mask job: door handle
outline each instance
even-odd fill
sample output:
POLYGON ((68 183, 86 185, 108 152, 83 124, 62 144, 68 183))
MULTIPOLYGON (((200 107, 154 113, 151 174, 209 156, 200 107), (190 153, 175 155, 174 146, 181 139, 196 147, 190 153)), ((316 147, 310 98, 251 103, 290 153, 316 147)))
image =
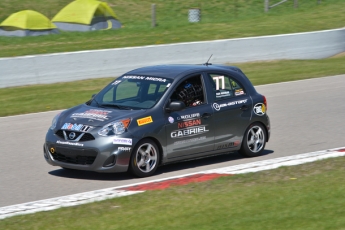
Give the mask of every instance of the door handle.
POLYGON ((204 115, 203 113, 201 117, 207 119, 213 115, 209 113, 204 113, 204 115))
POLYGON ((244 111, 248 109, 248 106, 247 105, 243 105, 240 109, 244 111))

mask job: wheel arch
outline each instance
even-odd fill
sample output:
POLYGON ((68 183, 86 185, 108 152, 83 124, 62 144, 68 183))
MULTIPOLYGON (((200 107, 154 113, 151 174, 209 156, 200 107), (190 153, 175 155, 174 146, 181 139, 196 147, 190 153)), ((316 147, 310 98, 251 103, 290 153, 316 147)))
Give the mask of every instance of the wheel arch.
POLYGON ((160 142, 154 137, 150 136, 146 136, 144 137, 139 140, 138 140, 137 144, 138 143, 143 140, 145 139, 149 139, 154 142, 157 146, 159 151, 159 160, 158 164, 161 165, 162 165, 163 159, 163 148, 160 142))
POLYGON ((264 126, 266 137, 266 142, 270 141, 269 140, 268 130, 266 125, 262 122, 260 121, 258 121, 256 122, 262 124, 263 128, 264 126))
POLYGON ((268 130, 267 127, 263 122, 259 121, 253 121, 253 122, 249 124, 246 128, 242 137, 242 141, 243 143, 243 138, 245 138, 245 133, 248 128, 252 125, 256 123, 259 123, 264 127, 266 136, 266 142, 270 141, 269 140, 268 130))

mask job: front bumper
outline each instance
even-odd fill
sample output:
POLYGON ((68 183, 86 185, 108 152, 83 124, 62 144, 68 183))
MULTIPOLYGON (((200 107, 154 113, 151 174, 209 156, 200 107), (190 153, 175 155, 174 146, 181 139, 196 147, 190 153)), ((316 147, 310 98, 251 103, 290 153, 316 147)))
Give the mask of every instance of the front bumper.
POLYGON ((80 142, 66 141, 58 136, 51 130, 49 130, 46 136, 46 140, 43 146, 44 159, 50 164, 54 166, 59 166, 65 168, 80 170, 109 173, 116 172, 126 172, 128 169, 130 160, 131 152, 134 146, 137 141, 127 132, 127 136, 120 136, 123 138, 128 138, 132 139, 132 145, 113 144, 114 138, 118 138, 118 136, 101 137, 95 133, 93 134, 96 138, 92 140, 80 142))

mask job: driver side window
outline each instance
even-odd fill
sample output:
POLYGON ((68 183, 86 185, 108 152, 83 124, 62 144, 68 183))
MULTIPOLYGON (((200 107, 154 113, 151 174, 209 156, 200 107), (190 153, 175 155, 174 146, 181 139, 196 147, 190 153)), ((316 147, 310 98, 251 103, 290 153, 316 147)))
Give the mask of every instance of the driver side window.
POLYGON ((204 103, 205 103, 204 88, 201 79, 201 75, 197 75, 189 78, 178 85, 171 97, 169 101, 182 101, 185 103, 186 107, 191 107, 200 105, 204 103))

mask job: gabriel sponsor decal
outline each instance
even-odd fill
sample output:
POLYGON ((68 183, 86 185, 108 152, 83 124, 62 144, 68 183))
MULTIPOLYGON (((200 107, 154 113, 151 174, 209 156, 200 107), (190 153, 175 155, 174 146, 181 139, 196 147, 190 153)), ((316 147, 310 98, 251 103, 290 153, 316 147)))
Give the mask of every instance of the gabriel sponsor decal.
POLYGON ((244 100, 233 101, 231 102, 219 104, 217 103, 213 103, 213 105, 212 105, 215 110, 219 111, 221 108, 229 106, 233 106, 234 105, 246 103, 248 99, 244 99, 244 100))
POLYGON ((200 113, 194 113, 192 114, 182 115, 179 117, 177 117, 177 120, 187 120, 191 119, 198 118, 200 117, 200 113))
POLYGON ((132 145, 132 139, 130 138, 114 138, 113 140, 113 144, 119 144, 128 145, 132 145))
POLYGON ((76 113, 72 114, 71 118, 84 118, 97 120, 101 121, 108 120, 110 117, 107 115, 113 111, 105 110, 91 109, 81 113, 76 113))
POLYGON ((61 141, 59 140, 55 143, 60 144, 67 145, 76 146, 80 146, 81 147, 85 145, 83 144, 82 144, 75 142, 72 143, 67 141, 61 141))
POLYGON ((137 120, 138 126, 140 126, 148 124, 153 122, 152 117, 150 116, 146 117, 138 119, 137 120))
POLYGON ((191 120, 183 121, 178 123, 178 127, 179 129, 188 127, 201 125, 201 119, 193 119, 195 120, 191 120))
POLYGON ((172 131, 171 134, 171 138, 182 138, 192 136, 199 135, 209 131, 209 130, 206 129, 206 126, 196 126, 188 128, 172 131))
POLYGON ((254 113, 259 116, 263 116, 265 113, 266 112, 266 108, 264 104, 262 103, 257 103, 253 108, 254 113))
POLYGON ((118 147, 118 150, 121 151, 130 151, 131 149, 131 147, 118 147))
POLYGON ((81 124, 66 123, 60 128, 63 130, 79 131, 86 132, 90 130, 92 128, 89 126, 81 124))
POLYGON ((151 81, 166 82, 167 80, 163 78, 155 77, 140 76, 132 75, 125 75, 127 76, 123 76, 122 79, 129 79, 144 80, 151 81))

